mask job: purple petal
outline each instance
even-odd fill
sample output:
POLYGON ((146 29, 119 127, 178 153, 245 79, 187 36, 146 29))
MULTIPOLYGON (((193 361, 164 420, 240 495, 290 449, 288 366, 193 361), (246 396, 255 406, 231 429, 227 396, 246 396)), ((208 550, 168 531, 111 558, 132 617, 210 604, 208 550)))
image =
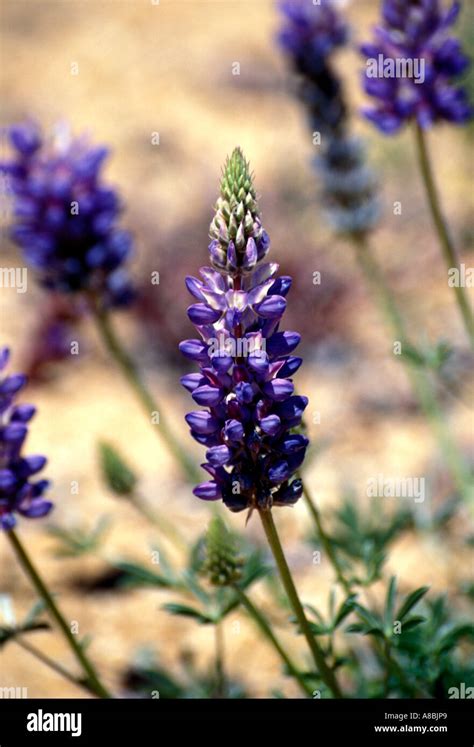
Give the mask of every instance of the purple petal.
POLYGON ((204 482, 196 486, 193 490, 194 495, 203 500, 209 500, 207 501, 217 500, 222 497, 220 489, 216 482, 212 481, 207 481, 209 482, 204 482))
POLYGON ((185 419, 191 429, 198 434, 213 434, 219 427, 219 422, 211 414, 204 411, 193 411, 185 416, 185 419))

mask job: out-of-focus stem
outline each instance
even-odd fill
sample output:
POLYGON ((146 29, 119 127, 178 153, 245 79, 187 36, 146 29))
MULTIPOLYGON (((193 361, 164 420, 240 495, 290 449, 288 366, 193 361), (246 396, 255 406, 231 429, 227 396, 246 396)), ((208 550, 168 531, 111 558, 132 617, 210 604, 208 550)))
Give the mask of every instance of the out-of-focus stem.
POLYGON ((141 403, 147 415, 150 420, 153 413, 159 413, 159 427, 157 431, 180 467, 188 480, 193 483, 199 482, 200 478, 193 462, 188 457, 178 440, 172 432, 164 417, 163 410, 159 408, 158 404, 148 389, 140 375, 133 359, 124 348, 114 330, 108 312, 93 305, 94 317, 102 339, 107 349, 116 362, 141 403))
POLYGON ((273 518, 271 509, 259 509, 259 513, 266 536, 287 595, 301 630, 306 639, 321 678, 328 688, 337 699, 343 697, 339 684, 332 669, 326 664, 325 657, 311 629, 300 600, 289 568, 283 550, 273 518))
MULTIPOLYGON (((416 367, 405 358, 403 358, 415 395, 432 427, 450 470, 457 488, 466 501, 470 503, 472 499, 469 488, 470 478, 469 473, 448 430, 443 414, 439 407, 431 380, 422 369, 416 367)), ((354 240, 357 259, 365 277, 389 322, 403 347, 408 345, 408 340, 403 320, 392 293, 386 283, 382 272, 368 242, 362 239, 354 240)))
POLYGON ((90 688, 82 681, 56 661, 52 659, 27 641, 18 636, 16 636, 13 641, 21 648, 28 652, 33 656, 55 672, 78 687, 83 688, 90 693, 90 688))
POLYGON ((290 673, 297 681, 305 695, 313 695, 313 690, 306 681, 303 675, 292 661, 281 644, 276 637, 268 621, 259 609, 253 604, 248 596, 235 583, 232 587, 236 593, 242 605, 253 619, 276 651, 290 673))
POLYGON ((221 621, 214 624, 215 646, 215 661, 216 683, 216 697, 221 698, 226 698, 226 692, 225 659, 225 651, 223 627, 223 622, 221 621))
POLYGON ((160 530, 166 538, 172 541, 175 546, 182 551, 188 552, 189 545, 173 523, 160 513, 152 509, 138 492, 134 491, 129 496, 130 503, 136 510, 154 526, 160 530))
POLYGON ((83 648, 76 639, 54 600, 52 595, 34 566, 21 542, 12 528, 5 533, 11 543, 17 557, 27 575, 61 630, 86 676, 85 685, 93 694, 101 698, 108 698, 113 697, 100 681, 95 669, 85 653, 83 648))
MULTIPOLYGON (((436 185, 424 132, 418 123, 415 126, 417 150, 420 167, 427 195, 430 210, 435 229, 438 236, 442 252, 448 271, 455 268, 460 272, 459 262, 455 248, 451 238, 450 232, 442 210, 439 194, 436 185)), ((474 347, 474 318, 468 298, 462 285, 455 283, 453 287, 460 312, 472 347, 474 347)))
POLYGON ((333 567, 338 581, 347 593, 351 595, 351 586, 344 575, 335 551, 332 546, 330 538, 327 535, 323 526, 321 517, 318 509, 304 482, 303 483, 303 495, 315 524, 324 549, 333 567))

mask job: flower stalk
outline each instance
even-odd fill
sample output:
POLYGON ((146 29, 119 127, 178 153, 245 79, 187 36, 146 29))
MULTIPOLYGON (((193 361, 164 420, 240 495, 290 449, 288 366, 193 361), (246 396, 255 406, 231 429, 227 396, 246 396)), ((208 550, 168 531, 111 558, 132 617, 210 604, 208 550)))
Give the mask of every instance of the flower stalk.
MULTIPOLYGON (((448 430, 429 377, 424 371, 412 365, 408 359, 403 358, 409 378, 418 401, 432 427, 450 470, 457 488, 466 501, 470 503, 472 499, 470 493, 470 475, 448 430)), ((400 313, 396 302, 386 282, 382 272, 367 240, 359 237, 353 237, 357 260, 365 277, 387 320, 402 345, 406 347, 408 343, 404 321, 400 313)))
POLYGON ((126 380, 134 392, 147 415, 150 420, 153 413, 159 413, 159 433, 170 453, 179 465, 187 479, 192 482, 196 482, 196 469, 170 428, 164 417, 162 410, 144 382, 133 359, 122 345, 114 329, 108 312, 95 304, 93 308, 94 319, 104 345, 122 372, 126 380))
POLYGON ((324 654, 312 632, 296 589, 278 534, 273 518, 271 509, 259 510, 259 515, 283 585, 289 601, 301 630, 307 642, 320 676, 334 697, 339 698, 343 697, 339 684, 333 671, 326 663, 324 654))
POLYGON ((22 543, 12 528, 6 534, 23 569, 47 607, 51 615, 58 625, 85 675, 84 685, 91 693, 100 698, 112 698, 111 694, 101 682, 95 669, 86 654, 81 644, 77 641, 48 588, 36 569, 22 543))
MULTIPOLYGON (((424 132, 421 126, 417 123, 415 127, 416 143, 419 163, 433 223, 438 237, 441 249, 448 271, 459 268, 459 262, 446 220, 443 214, 439 193, 437 188, 424 132)), ((453 287, 457 304, 471 345, 474 349, 474 318, 468 298, 464 288, 460 283, 455 283, 453 287)))
POLYGON ((263 634, 271 644, 277 653, 290 674, 298 683, 304 694, 312 696, 313 692, 313 688, 309 685, 304 676, 299 670, 289 656, 275 635, 270 625, 265 617, 245 593, 237 584, 233 584, 232 587, 242 605, 255 622, 263 634))

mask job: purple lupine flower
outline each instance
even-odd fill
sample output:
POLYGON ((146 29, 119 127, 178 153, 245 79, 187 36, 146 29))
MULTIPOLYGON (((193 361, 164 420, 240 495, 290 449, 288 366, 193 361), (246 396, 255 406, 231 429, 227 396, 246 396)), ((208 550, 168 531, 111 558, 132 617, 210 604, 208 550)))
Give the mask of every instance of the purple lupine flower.
POLYGON ((332 55, 350 39, 348 26, 337 11, 333 0, 321 0, 321 4, 313 4, 312 0, 298 0, 278 4, 282 14, 282 27, 278 38, 281 46, 290 59, 299 77, 299 95, 308 114, 311 130, 321 134, 321 143, 313 164, 322 182, 321 199, 328 221, 336 232, 356 236, 364 235, 375 226, 379 215, 379 204, 376 195, 376 182, 373 172, 367 165, 362 144, 348 132, 348 111, 341 82, 332 65, 332 55))
POLYGON ((285 0, 277 5, 282 14, 282 25, 277 38, 279 43, 299 77, 298 91, 307 111, 312 129, 322 133, 335 133, 343 123, 346 112, 340 81, 328 63, 329 57, 336 48, 344 45, 348 39, 348 27, 334 6, 333 0, 321 0, 320 4, 315 5, 311 0, 285 0))
POLYGON ((1 171, 7 175, 9 187, 13 197, 14 215, 11 237, 22 249, 27 262, 36 270, 41 284, 50 289, 66 293, 84 291, 95 295, 103 306, 124 306, 130 302, 134 293, 124 265, 131 252, 132 242, 129 234, 116 226, 121 209, 117 192, 101 182, 101 169, 108 152, 105 147, 92 146, 85 137, 73 138, 65 128, 59 129, 46 141, 34 123, 24 123, 10 128, 8 133, 13 152, 12 158, 0 165, 1 171))
MULTIPOLYGON (((26 383, 26 377, 20 373, 0 378, 0 527, 6 530, 11 529, 16 523, 15 512, 29 518, 39 518, 49 513, 54 505, 43 497, 50 483, 44 479, 35 481, 30 479, 44 468, 47 459, 42 455, 22 456, 21 450, 28 433, 27 424, 36 412, 32 405, 15 403, 16 397, 26 383)), ((0 373, 6 367, 9 357, 9 350, 3 347, 0 351, 0 373)))
POLYGON ((249 167, 240 149, 236 149, 226 164, 221 183, 220 193, 210 231, 212 241, 209 248, 212 266, 200 269, 201 279, 188 277, 185 284, 197 303, 189 307, 188 315, 196 326, 201 339, 186 340, 179 345, 183 355, 199 365, 200 372, 182 376, 181 383, 191 394, 196 403, 207 409, 194 411, 185 416, 193 437, 206 448, 206 462, 202 465, 212 478, 195 487, 194 494, 204 500, 222 500, 230 510, 239 511, 248 508, 295 504, 302 492, 302 482, 294 476, 304 459, 308 438, 296 431, 308 402, 306 397, 294 394, 292 377, 302 363, 302 359, 292 355, 300 340, 298 333, 279 329, 292 278, 276 276, 278 264, 262 261, 269 248, 269 239, 262 226, 249 167))
POLYGON ((449 35, 449 29, 456 21, 461 6, 460 2, 453 2, 449 8, 443 8, 443 0, 382 0, 382 23, 374 29, 375 38, 373 43, 364 44, 361 48, 362 53, 367 59, 366 68, 363 74, 363 82, 366 93, 376 100, 375 106, 364 109, 365 116, 382 131, 389 134, 396 132, 408 120, 415 119, 421 127, 426 128, 439 121, 462 124, 472 116, 472 109, 468 103, 465 89, 455 79, 469 66, 469 60, 463 52, 459 41, 449 35))

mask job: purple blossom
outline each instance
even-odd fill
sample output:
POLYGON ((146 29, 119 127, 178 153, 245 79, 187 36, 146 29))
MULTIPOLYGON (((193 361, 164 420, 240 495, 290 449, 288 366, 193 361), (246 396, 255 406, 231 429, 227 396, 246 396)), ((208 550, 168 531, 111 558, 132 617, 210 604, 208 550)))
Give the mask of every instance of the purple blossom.
POLYGON ((290 60, 295 71, 299 77, 298 91, 307 111, 312 130, 323 133, 335 134, 343 124, 346 112, 340 81, 329 63, 330 56, 337 48, 346 44, 349 35, 347 25, 335 8, 332 0, 321 0, 320 4, 315 5, 311 0, 289 0, 279 3, 278 7, 282 14, 282 24, 278 37, 279 44, 290 60))
POLYGON ((74 138, 64 129, 58 129, 48 141, 44 139, 37 126, 31 123, 25 123, 9 128, 9 136, 14 155, 0 166, 1 171, 7 175, 14 205, 14 218, 11 234, 12 240, 20 246, 28 263, 36 270, 40 281, 47 288, 66 293, 82 291, 94 294, 104 306, 123 306, 130 302, 134 294, 124 265, 132 250, 132 242, 129 234, 116 226, 121 207, 116 191, 101 182, 101 170, 108 151, 103 147, 92 146, 85 137, 74 138))
POLYGON ((337 49, 347 43, 349 36, 348 27, 331 0, 321 0, 320 4, 313 4, 312 0, 298 0, 294 2, 282 2, 279 6, 283 16, 279 42, 289 56, 299 81, 299 96, 307 112, 311 130, 321 134, 321 142, 314 164, 322 183, 321 200, 328 221, 336 232, 352 236, 362 236, 373 228, 377 222, 379 214, 379 204, 376 195, 376 181, 371 169, 367 166, 364 149, 359 141, 348 133, 348 111, 341 82, 333 67, 332 58, 337 49))
MULTIPOLYGON (((20 373, 0 378, 0 527, 6 530, 11 529, 16 523, 15 512, 29 518, 39 518, 49 513, 53 506, 52 502, 45 499, 43 495, 49 486, 49 482, 44 479, 32 481, 32 477, 42 470, 46 463, 46 457, 39 455, 25 457, 20 454, 28 432, 27 424, 35 414, 34 406, 27 404, 16 404, 15 399, 26 383, 26 377, 20 373)), ((9 357, 9 350, 3 347, 0 351, 0 373, 6 367, 9 357)))
POLYGON ((208 409, 190 412, 186 417, 192 436, 206 448, 206 462, 202 465, 212 478, 194 488, 195 495, 204 500, 222 500, 233 511, 276 505, 293 505, 301 495, 302 483, 295 475, 303 461, 308 441, 306 436, 293 430, 299 426, 308 401, 305 397, 294 394, 293 376, 303 360, 292 355, 300 340, 298 333, 280 330, 280 323, 286 307, 286 296, 292 282, 288 276, 276 277, 278 264, 262 262, 270 244, 262 228, 249 166, 239 148, 226 163, 221 184, 221 192, 210 231, 213 241, 210 247, 212 267, 201 267, 200 278, 190 277, 186 279, 187 288, 197 302, 188 308, 188 317, 195 324, 201 339, 184 340, 180 345, 181 352, 199 365, 200 372, 186 375, 180 380, 196 403, 208 409))
POLYGON ((460 2, 453 2, 448 8, 444 8, 442 0, 382 0, 382 23, 374 29, 375 42, 362 45, 361 50, 367 61, 363 82, 366 93, 376 100, 375 106, 364 109, 365 116, 386 134, 393 134, 406 122, 414 118, 425 129, 440 120, 463 125, 472 115, 472 109, 467 100, 466 90, 454 80, 469 66, 469 60, 463 52, 459 40, 449 36, 449 28, 456 22, 461 6, 460 2))
POLYGON ((278 37, 279 42, 286 51, 296 58, 302 58, 307 65, 314 65, 315 60, 326 57, 333 49, 346 43, 348 36, 348 28, 334 8, 334 0, 321 0, 317 5, 311 0, 282 0, 278 4, 279 9, 285 17, 285 22, 280 31, 278 37))

